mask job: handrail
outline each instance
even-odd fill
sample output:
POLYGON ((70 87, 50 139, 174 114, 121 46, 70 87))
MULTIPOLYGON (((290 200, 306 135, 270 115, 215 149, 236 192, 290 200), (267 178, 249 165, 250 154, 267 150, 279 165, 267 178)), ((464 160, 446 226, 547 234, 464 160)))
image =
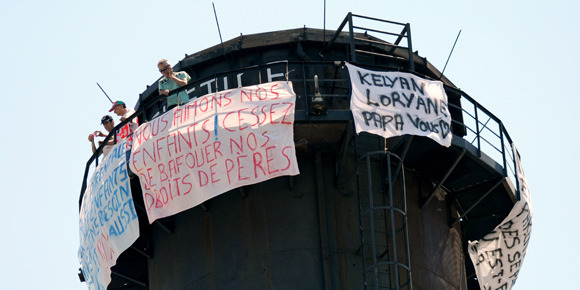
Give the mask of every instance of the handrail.
POLYGON ((403 26, 407 24, 399 22, 398 22, 382 19, 371 17, 356 14, 348 13, 355 17, 365 19, 377 21, 387 23, 399 25, 403 26))
MULTIPOLYGON (((409 70, 414 71, 414 59, 413 55, 410 24, 397 22, 381 19, 359 15, 349 12, 336 31, 330 40, 319 53, 322 56, 329 48, 333 46, 336 40, 342 32, 346 25, 348 24, 348 36, 350 55, 349 61, 356 62, 356 55, 355 42, 362 40, 354 37, 355 30, 364 30, 365 33, 369 31, 379 33, 384 35, 397 36, 397 40, 393 43, 397 46, 403 38, 407 38, 407 45, 409 66, 409 70), (403 26, 401 32, 397 33, 359 26, 354 26, 354 18, 370 20, 394 25, 403 26)), ((368 42, 372 44, 373 40, 368 42)), ((392 47, 393 50, 396 47, 392 47)))
MULTIPOLYGON (((136 111, 135 113, 130 116, 124 121, 115 126, 113 130, 107 136, 104 140, 101 146, 99 146, 86 163, 79 200, 79 210, 81 209, 84 193, 87 187, 87 180, 90 167, 93 162, 97 162, 98 166, 98 159, 106 143, 113 138, 116 145, 116 132, 128 123, 138 116, 145 114, 146 110, 153 106, 165 96, 158 95, 157 97, 148 98, 136 111)), ((287 61, 278 61, 262 65, 257 65, 225 72, 198 80, 198 82, 203 80, 215 78, 216 80, 220 75, 224 75, 246 70, 253 68, 257 68, 259 69, 268 65, 272 65, 280 63, 287 63, 287 61)), ((191 82, 190 84, 171 91, 172 94, 176 94, 183 91, 193 88, 197 83, 197 82, 191 82)), ((149 121, 149 118, 142 118, 143 123, 149 121)), ((287 75, 288 71, 286 71, 287 75)))
POLYGON ((512 148, 513 142, 511 137, 500 119, 471 97, 461 90, 445 85, 445 90, 460 95, 462 102, 461 108, 450 104, 449 105, 462 111, 462 115, 470 117, 475 124, 476 130, 474 130, 466 124, 465 119, 461 124, 453 119, 453 123, 463 126, 476 136, 462 137, 469 142, 472 138, 478 140, 476 148, 481 157, 481 153, 494 154, 499 154, 500 156, 495 158, 491 157, 495 161, 503 167, 503 177, 509 177, 516 186, 516 199, 520 198, 518 173, 516 169, 516 161, 514 155, 518 152, 513 152, 512 148), (467 111, 468 105, 463 104, 464 100, 468 102, 473 106, 473 113, 467 111), (498 127, 496 132, 488 124, 490 120, 498 127), (484 136, 485 130, 486 129, 491 133, 491 137, 484 136), (492 150, 484 150, 485 143, 487 148, 492 150), (484 123, 480 120, 489 119, 484 123), (479 128, 480 123, 484 128, 479 128), (482 114, 485 116, 480 116, 482 114))
MULTIPOLYGON (((452 124, 468 129, 465 136, 459 136, 468 142, 475 137, 478 141, 476 146, 479 155, 484 154, 500 155, 496 158, 489 156, 504 168, 503 175, 510 178, 516 186, 516 195, 519 199, 517 168, 515 156, 516 152, 512 152, 513 141, 499 118, 497 117, 466 93, 454 87, 443 85, 446 91, 460 96, 460 107, 449 103, 449 106, 461 111, 461 119, 453 119, 452 124), (492 128, 495 123, 497 130, 492 128), (485 124, 480 120, 486 120, 485 124), (470 127, 469 122, 474 123, 470 127), (486 125, 491 121, 492 125, 486 125), (478 127, 483 124, 482 129, 478 127)), ((313 96, 307 91, 313 80, 289 74, 288 66, 294 67, 311 65, 336 66, 337 62, 329 61, 316 62, 292 61, 282 61, 286 66, 286 76, 288 80, 294 82, 296 86, 302 85, 304 90, 304 101, 313 96)), ((172 92, 173 93, 190 89, 212 78, 217 79, 223 76, 242 71, 252 69, 261 70, 272 65, 279 65, 275 63, 258 65, 246 68, 223 72, 197 80, 172 92)), ((149 98, 142 103, 135 113, 126 120, 117 125, 112 132, 116 131, 136 117, 144 115, 146 111, 157 103, 164 96, 155 96, 149 98)), ((79 201, 79 209, 86 188, 89 169, 92 163, 97 160, 102 151, 103 144, 87 161, 79 201)), ((328 99, 337 98, 349 99, 350 95, 347 95, 321 91, 322 97, 328 99)), ((343 78, 320 79, 320 83, 329 82, 344 82, 346 86, 341 89, 350 89, 350 82, 343 78)), ((106 143, 117 134, 109 134, 105 139, 106 143)), ((345 119, 352 119, 352 114, 342 115, 345 119)), ((149 121, 148 118, 142 117, 141 122, 149 121)), ((418 72, 411 71, 411 73, 421 76, 418 72)), ((309 104, 306 100, 306 111, 309 104)), ((328 108, 330 113, 334 108, 328 108)), ((428 78, 426 75, 421 77, 428 78)))
POLYGON ((135 112, 130 116, 126 119, 114 127, 114 128, 107 136, 102 143, 97 149, 91 156, 86 164, 84 176, 83 181, 81 187, 81 191, 79 199, 79 211, 81 210, 84 193, 87 187, 87 180, 90 167, 93 161, 98 162, 98 157, 100 156, 105 145, 107 143, 113 138, 115 144, 117 143, 116 136, 116 132, 128 123, 132 122, 133 119, 138 116, 140 112, 135 112))

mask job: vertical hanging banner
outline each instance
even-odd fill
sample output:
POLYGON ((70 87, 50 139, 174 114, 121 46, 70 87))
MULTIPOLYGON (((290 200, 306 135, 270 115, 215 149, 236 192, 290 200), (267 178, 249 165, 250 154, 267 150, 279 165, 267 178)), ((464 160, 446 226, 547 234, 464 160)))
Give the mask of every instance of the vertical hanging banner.
POLYGON ((172 215, 193 207, 207 200, 237 187, 261 182, 278 176, 299 174, 294 145, 293 130, 295 103, 296 98, 290 82, 273 82, 264 84, 217 92, 200 97, 182 106, 174 108, 157 118, 140 126, 134 133, 130 166, 132 171, 139 176, 148 217, 150 224, 157 219, 172 215))
POLYGON ((468 242, 468 250, 470 257, 475 269, 478 280, 481 289, 501 289, 510 290, 515 283, 526 253, 531 234, 533 213, 531 199, 524 172, 515 145, 513 145, 518 182, 518 187, 520 194, 520 200, 516 202, 509 214, 495 229, 480 240, 468 242))
POLYGON ((363 131, 382 136, 386 138, 408 134, 429 137, 447 148, 451 145, 452 135, 450 131, 451 117, 448 110, 448 100, 442 82, 427 80, 409 73, 397 72, 381 72, 364 69, 347 63, 352 87, 351 101, 350 105, 353 115, 357 134, 363 131))
POLYGON ((78 254, 85 280, 89 289, 106 289, 111 280, 111 270, 120 254, 132 245, 139 235, 139 224, 131 193, 130 180, 127 173, 126 148, 127 138, 114 146, 110 153, 104 158, 102 163, 97 167, 83 196, 82 204, 79 216, 80 238, 80 246, 78 254))

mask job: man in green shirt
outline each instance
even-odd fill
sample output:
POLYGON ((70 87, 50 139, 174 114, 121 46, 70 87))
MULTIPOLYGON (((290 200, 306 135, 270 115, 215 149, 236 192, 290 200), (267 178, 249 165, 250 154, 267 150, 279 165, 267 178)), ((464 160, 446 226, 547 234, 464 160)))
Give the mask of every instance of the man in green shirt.
POLYGON ((181 105, 189 101, 189 97, 186 91, 182 91, 177 94, 170 94, 171 91, 184 86, 187 85, 191 78, 186 72, 182 71, 178 72, 174 72, 170 64, 166 59, 161 59, 157 65, 159 70, 163 75, 158 84, 159 94, 167 96, 167 111, 178 105, 181 105))

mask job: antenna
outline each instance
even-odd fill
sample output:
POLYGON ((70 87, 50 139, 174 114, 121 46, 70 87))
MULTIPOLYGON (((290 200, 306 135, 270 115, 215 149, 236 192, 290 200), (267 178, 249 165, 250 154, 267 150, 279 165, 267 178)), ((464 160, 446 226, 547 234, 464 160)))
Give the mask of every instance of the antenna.
POLYGON ((216 11, 214 3, 212 1, 212 3, 214 14, 215 17, 218 30, 218 35, 219 33, 220 40, 222 47, 222 48, 225 52, 223 42, 221 34, 221 30, 220 29, 218 20, 216 11))
POLYGON ((109 100, 112 104, 113 102, 111 99, 104 90, 99 84, 97 81, 96 83, 99 87, 101 90, 109 100))
POLYGON ((325 36, 326 28, 325 30, 326 20, 326 0, 324 0, 324 6, 323 10, 324 8, 323 15, 324 13, 323 20, 323 47, 324 49, 326 39, 325 36))
POLYGON ((214 2, 212 2, 212 5, 217 26, 221 44, 222 50, 223 55, 231 69, 232 66, 229 60, 226 55, 225 49, 222 38, 219 23, 217 16, 217 13, 215 7, 214 2))
POLYGON ((443 69, 439 78, 439 80, 441 79, 448 63, 451 56, 453 52, 454 48, 461 33, 461 30, 460 30, 457 36, 450 53, 444 67, 444 69, 443 69))

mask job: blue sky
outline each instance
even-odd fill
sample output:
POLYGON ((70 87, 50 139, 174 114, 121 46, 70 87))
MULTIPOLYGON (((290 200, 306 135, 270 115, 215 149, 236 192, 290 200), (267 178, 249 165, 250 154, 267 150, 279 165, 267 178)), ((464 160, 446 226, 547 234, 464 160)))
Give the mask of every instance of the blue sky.
MULTIPOLYGON (((123 99, 132 107, 142 91, 160 77, 155 64, 163 57, 175 64, 185 56, 220 43, 211 1, 99 1, 0 1, 0 51, 3 58, 3 68, 0 72, 4 111, 0 116, 4 140, 0 144, 0 219, 3 225, 0 265, 0 289, 87 289, 78 279, 78 200, 84 166, 91 153, 87 135, 100 127, 99 120, 111 105, 95 83, 99 82, 113 99, 123 99)), ((580 217, 577 207, 580 191, 575 184, 580 159, 575 148, 580 140, 576 131, 580 98, 573 86, 578 80, 580 37, 577 13, 580 4, 572 1, 477 1, 337 1, 327 0, 326 29, 336 29, 348 12, 411 24, 414 50, 442 70, 458 32, 462 32, 445 73, 450 80, 502 120, 520 152, 533 201, 534 221, 531 241, 515 289, 575 289, 580 283, 577 267, 580 254, 575 242, 580 239, 575 223, 580 217)), ((303 27, 323 28, 323 1, 225 1, 215 0, 223 41, 245 34, 303 27)))

